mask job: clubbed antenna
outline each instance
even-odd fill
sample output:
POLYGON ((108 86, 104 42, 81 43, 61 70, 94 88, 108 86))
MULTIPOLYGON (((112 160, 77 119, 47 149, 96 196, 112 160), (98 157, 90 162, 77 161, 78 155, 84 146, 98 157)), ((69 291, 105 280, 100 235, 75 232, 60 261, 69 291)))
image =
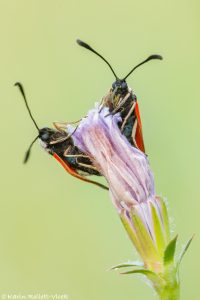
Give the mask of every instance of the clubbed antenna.
POLYGON ((25 154, 24 161, 23 160, 24 165, 28 160, 30 156, 31 150, 31 149, 33 145, 39 137, 39 134, 32 142, 29 147, 25 154))
MULTIPOLYGON (((31 119, 32 119, 33 122, 35 126, 39 133, 40 130, 32 114, 27 101, 23 86, 20 82, 16 82, 15 85, 16 86, 18 87, 21 93, 25 103, 27 109, 31 119)), ((30 156, 31 150, 32 147, 35 142, 39 137, 39 134, 33 141, 30 145, 28 149, 25 154, 25 157, 23 162, 26 163, 28 160, 30 156)))
POLYGON ((21 83, 19 82, 17 82, 13 85, 18 86, 19 89, 22 95, 25 102, 26 107, 31 118, 34 124, 38 131, 39 131, 39 128, 35 120, 36 119, 34 119, 28 104, 24 90, 24 89, 21 83))
POLYGON ((98 56, 108 65, 116 79, 118 79, 118 78, 115 72, 109 62, 100 54, 96 51, 90 46, 86 43, 82 41, 79 39, 77 39, 77 41, 78 45, 79 45, 89 50, 94 53, 98 56))
POLYGON ((148 57, 148 58, 137 65, 122 79, 124 80, 128 79, 126 78, 128 77, 132 74, 134 70, 138 68, 138 67, 151 60, 156 59, 162 60, 164 58, 160 55, 152 55, 148 57))

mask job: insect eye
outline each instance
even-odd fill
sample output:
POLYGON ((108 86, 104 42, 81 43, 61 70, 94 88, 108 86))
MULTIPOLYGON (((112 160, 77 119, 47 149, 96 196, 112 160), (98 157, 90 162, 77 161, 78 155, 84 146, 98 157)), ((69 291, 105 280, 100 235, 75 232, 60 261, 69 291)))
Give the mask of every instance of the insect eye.
POLYGON ((42 133, 41 139, 44 141, 49 139, 49 134, 48 133, 44 133, 43 135, 42 133))
POLYGON ((127 86, 126 82, 122 82, 121 87, 122 89, 126 89, 127 87, 127 86))
POLYGON ((115 81, 112 85, 112 88, 115 89, 116 87, 116 83, 115 81))

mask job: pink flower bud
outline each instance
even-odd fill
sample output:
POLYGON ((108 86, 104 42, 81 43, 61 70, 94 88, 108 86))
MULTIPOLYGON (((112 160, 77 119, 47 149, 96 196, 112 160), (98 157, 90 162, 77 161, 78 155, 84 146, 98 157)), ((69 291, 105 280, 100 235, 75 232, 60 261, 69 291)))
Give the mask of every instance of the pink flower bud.
POLYGON ((106 107, 100 110, 98 107, 89 112, 87 117, 83 119, 73 135, 74 144, 90 157, 97 168, 107 180, 109 187, 111 199, 116 208, 131 239, 146 265, 155 270, 160 270, 160 266, 164 250, 169 238, 168 218, 164 216, 164 202, 155 196, 154 179, 150 169, 148 160, 145 154, 131 145, 126 138, 120 131, 117 124, 121 120, 119 114, 111 115, 106 107))
POLYGON ((90 111, 87 117, 83 119, 73 136, 74 141, 77 146, 91 157, 92 157, 95 165, 108 181, 112 198, 119 211, 125 207, 127 208, 138 203, 145 202, 155 196, 154 195, 154 182, 152 173, 150 169, 146 155, 139 150, 131 146, 124 136, 121 133, 117 124, 120 120, 119 115, 108 115, 109 113, 106 108, 102 109, 100 113, 98 108, 97 108, 90 111))

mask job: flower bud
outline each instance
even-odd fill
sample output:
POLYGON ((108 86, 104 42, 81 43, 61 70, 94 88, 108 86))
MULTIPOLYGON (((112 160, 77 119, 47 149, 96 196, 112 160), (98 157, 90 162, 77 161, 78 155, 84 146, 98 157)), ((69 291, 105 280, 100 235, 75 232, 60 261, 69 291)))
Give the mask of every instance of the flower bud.
POLYGON ((103 174, 109 185, 110 195, 112 200, 131 239, 144 262, 145 266, 155 271, 162 271, 162 261, 165 247, 169 241, 169 229, 168 218, 165 205, 163 200, 155 196, 154 179, 150 169, 148 160, 145 154, 131 145, 126 138, 120 131, 118 124, 121 120, 119 114, 111 115, 106 107, 99 111, 98 107, 89 112, 87 117, 82 120, 76 131, 72 136, 76 146, 89 156, 98 170, 103 174))

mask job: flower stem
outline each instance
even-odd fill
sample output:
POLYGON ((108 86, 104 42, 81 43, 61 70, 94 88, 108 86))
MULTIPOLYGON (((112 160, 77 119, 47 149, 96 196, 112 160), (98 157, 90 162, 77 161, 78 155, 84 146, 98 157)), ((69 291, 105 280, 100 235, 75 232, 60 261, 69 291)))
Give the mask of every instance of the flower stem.
POLYGON ((179 300, 180 298, 180 285, 179 280, 177 274, 177 270, 175 267, 171 272, 167 272, 163 274, 162 278, 164 279, 165 284, 160 286, 158 285, 154 285, 154 287, 157 292, 159 296, 160 300, 179 300))
POLYGON ((175 285, 177 286, 169 287, 168 286, 159 294, 160 300, 179 300, 180 298, 180 292, 179 285, 175 285))

